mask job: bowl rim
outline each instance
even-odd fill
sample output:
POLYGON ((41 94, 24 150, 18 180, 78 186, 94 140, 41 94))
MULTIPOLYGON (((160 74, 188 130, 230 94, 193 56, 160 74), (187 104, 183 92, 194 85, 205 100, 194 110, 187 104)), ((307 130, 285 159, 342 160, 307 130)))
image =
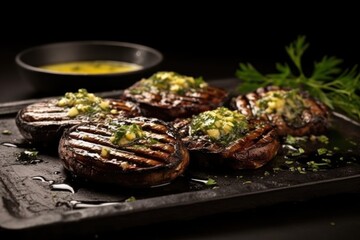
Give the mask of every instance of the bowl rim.
POLYGON ((36 46, 25 49, 18 53, 15 57, 15 61, 17 65, 25 69, 36 72, 49 74, 54 75, 79 76, 118 76, 129 75, 147 70, 152 68, 156 66, 162 62, 164 57, 162 53, 158 50, 154 48, 144 45, 136 43, 118 41, 96 40, 88 40, 84 41, 69 41, 50 43, 36 46), (127 47, 136 49, 143 50, 150 52, 157 56, 156 61, 152 62, 150 65, 145 68, 143 67, 132 71, 116 73, 87 74, 62 73, 45 70, 27 63, 22 59, 24 55, 28 54, 29 52, 36 51, 40 49, 59 47, 65 46, 67 45, 75 46, 78 45, 95 45, 112 46, 116 46, 127 47))

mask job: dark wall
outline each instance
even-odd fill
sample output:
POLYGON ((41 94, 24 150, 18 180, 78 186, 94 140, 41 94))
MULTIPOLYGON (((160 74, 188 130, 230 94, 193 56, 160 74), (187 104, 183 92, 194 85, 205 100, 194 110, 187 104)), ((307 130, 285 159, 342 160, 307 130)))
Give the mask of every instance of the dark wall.
MULTIPOLYGON (((259 12, 259 6, 244 7, 234 6, 227 7, 214 5, 210 8, 193 8, 189 6, 180 7, 174 3, 163 10, 154 11, 145 8, 126 7, 122 8, 114 7, 111 12, 100 8, 96 11, 88 12, 84 9, 72 11, 68 9, 63 12, 60 8, 59 13, 44 11, 38 14, 27 14, 20 23, 14 23, 9 19, 4 19, 0 39, 0 63, 2 67, 0 73, 0 84, 10 77, 15 78, 14 56, 20 51, 26 48, 47 43, 63 41, 88 40, 109 40, 133 42, 148 45, 158 49, 165 54, 164 70, 172 70, 197 76, 203 76, 208 79, 227 77, 233 77, 239 62, 252 62, 261 70, 268 71, 272 70, 275 62, 283 62, 288 60, 283 47, 295 39, 299 35, 306 35, 311 45, 305 58, 306 63, 311 63, 325 55, 335 55, 346 60, 344 66, 350 66, 359 63, 360 39, 356 14, 334 6, 331 12, 326 9, 309 12, 312 6, 305 7, 303 11, 295 12, 291 8, 286 11, 279 8, 276 12, 266 6, 262 7, 263 12, 259 12)), ((355 11, 356 7, 344 6, 349 11, 355 11)), ((295 4, 293 9, 298 8, 295 4)))

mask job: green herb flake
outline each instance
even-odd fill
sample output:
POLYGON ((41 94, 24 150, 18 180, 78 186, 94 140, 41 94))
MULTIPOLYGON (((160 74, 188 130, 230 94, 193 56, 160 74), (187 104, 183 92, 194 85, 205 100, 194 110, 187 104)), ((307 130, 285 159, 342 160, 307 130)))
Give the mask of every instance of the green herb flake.
POLYGON ((244 181, 243 184, 251 184, 253 182, 251 181, 244 181))
POLYGON ((331 164, 331 160, 326 158, 323 158, 320 160, 328 164, 331 164))
POLYGON ((324 155, 328 152, 328 149, 324 148, 321 148, 317 149, 317 152, 319 156, 324 155))
POLYGON ((25 150, 24 153, 25 154, 30 157, 33 158, 37 157, 38 155, 38 151, 30 150, 25 150))
POLYGON ((128 198, 124 201, 127 202, 135 202, 136 200, 137 199, 133 196, 132 196, 128 198))
POLYGON ((306 172, 305 168, 299 166, 299 167, 296 168, 297 171, 302 174, 306 174, 306 172))
POLYGON ((291 153, 290 155, 295 157, 298 156, 299 156, 305 153, 305 150, 302 148, 298 148, 297 151, 291 153))
POLYGON ((286 143, 290 145, 294 145, 298 142, 296 137, 295 137, 291 135, 287 135, 285 140, 285 144, 286 143))
POLYGON ((357 143, 355 141, 349 140, 349 143, 355 146, 357 146, 357 143))
POLYGON ((285 164, 289 165, 294 163, 294 161, 288 160, 284 162, 286 163, 285 164))
POLYGON ((273 171, 276 172, 280 171, 280 168, 276 167, 275 168, 274 166, 273 171))
POLYGON ((327 144, 329 144, 329 138, 328 137, 324 135, 319 135, 321 136, 317 136, 317 140, 322 143, 327 144))
POLYGON ((4 135, 10 135, 13 133, 9 130, 3 130, 2 133, 4 135))
POLYGON ((205 184, 205 185, 209 186, 216 185, 217 184, 216 180, 212 179, 213 178, 208 178, 205 184))

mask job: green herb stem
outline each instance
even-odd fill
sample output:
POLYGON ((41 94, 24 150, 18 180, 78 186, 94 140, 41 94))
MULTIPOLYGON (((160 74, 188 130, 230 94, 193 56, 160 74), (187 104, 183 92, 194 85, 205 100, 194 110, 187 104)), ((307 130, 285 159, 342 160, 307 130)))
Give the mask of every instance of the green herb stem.
POLYGON ((264 87, 269 85, 273 85, 290 88, 299 88, 307 91, 315 98, 321 101, 331 109, 340 110, 350 117, 356 120, 360 120, 360 74, 355 66, 349 69, 343 70, 339 67, 343 60, 335 57, 330 57, 324 56, 320 62, 315 62, 312 74, 308 77, 305 75, 301 61, 303 55, 310 45, 306 41, 305 36, 299 36, 298 39, 285 48, 297 73, 296 75, 293 69, 287 64, 276 63, 276 68, 278 72, 269 74, 261 74, 251 63, 240 63, 239 68, 236 72, 236 76, 242 81, 238 87, 238 91, 243 94, 255 90, 260 87, 264 87))

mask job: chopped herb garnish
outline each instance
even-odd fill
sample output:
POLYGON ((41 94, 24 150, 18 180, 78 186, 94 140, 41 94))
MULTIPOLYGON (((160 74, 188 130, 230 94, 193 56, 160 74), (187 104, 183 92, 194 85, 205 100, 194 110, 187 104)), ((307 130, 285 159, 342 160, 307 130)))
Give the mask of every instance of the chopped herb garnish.
POLYGON ((263 97, 256 101, 256 106, 257 106, 256 110, 255 115, 260 116, 264 114, 271 114, 282 115, 283 117, 288 123, 297 127, 302 122, 301 117, 302 111, 303 113, 304 108, 307 108, 307 105, 297 89, 288 91, 282 90, 270 91, 266 93, 263 97))
POLYGON ((34 150, 26 150, 24 151, 23 151, 18 154, 17 155, 17 161, 21 162, 23 164, 36 164, 44 161, 42 160, 37 158, 38 156, 38 151, 34 150))
MULTIPOLYGON (((61 98, 56 104, 61 107, 68 108, 68 116, 72 118, 80 114, 87 114, 92 115, 98 113, 110 112, 111 110, 109 101, 106 101, 101 98, 96 96, 92 93, 88 93, 86 89, 80 89, 75 93, 71 92, 67 92, 64 97, 61 98)), ((112 114, 117 114, 117 110, 115 113, 113 110, 112 114)))
POLYGON ((157 72, 147 79, 142 79, 136 87, 131 89, 130 94, 139 94, 144 91, 158 92, 159 91, 167 91, 181 95, 184 95, 187 91, 191 91, 207 87, 209 85, 201 78, 196 78, 179 74, 174 72, 157 72))
POLYGON ((134 124, 127 125, 123 124, 125 125, 118 125, 116 129, 112 136, 110 137, 110 141, 114 144, 120 145, 121 146, 126 145, 135 141, 141 139, 145 137, 145 134, 140 125, 134 124))
POLYGON ((240 113, 236 111, 232 111, 224 107, 220 107, 215 110, 203 112, 196 116, 192 118, 190 125, 190 130, 189 132, 191 136, 203 136, 205 135, 209 137, 209 139, 223 145, 226 145, 235 140, 236 140, 245 135, 248 130, 248 123, 245 116, 240 113))

